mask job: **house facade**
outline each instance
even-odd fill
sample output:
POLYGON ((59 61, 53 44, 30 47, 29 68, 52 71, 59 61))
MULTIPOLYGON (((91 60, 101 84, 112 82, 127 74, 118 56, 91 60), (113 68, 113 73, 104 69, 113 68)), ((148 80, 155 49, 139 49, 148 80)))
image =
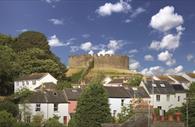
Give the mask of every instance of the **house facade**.
POLYGON ((51 75, 48 73, 33 73, 29 75, 27 75, 25 76, 20 78, 15 81, 14 82, 14 92, 16 92, 24 88, 26 88, 32 91, 35 91, 36 88, 39 87, 45 83, 46 85, 46 83, 50 83, 57 84, 57 79, 56 79, 51 75))
POLYGON ((25 103, 21 104, 19 104, 19 108, 21 116, 21 119, 22 121, 31 122, 32 118, 36 115, 40 115, 42 116, 44 120, 49 120, 47 119, 52 118, 55 116, 59 117, 59 122, 64 124, 67 125, 68 121, 70 118, 68 111, 68 103, 64 94, 64 92, 60 91, 48 91, 42 92, 38 91, 40 92, 34 92, 25 103))
POLYGON ((169 109, 182 106, 183 103, 185 103, 186 93, 182 85, 180 84, 178 84, 180 88, 180 91, 182 88, 182 92, 180 92, 177 90, 170 84, 166 81, 147 81, 145 82, 141 82, 140 86, 142 86, 147 92, 150 96, 151 100, 150 103, 153 107, 154 108, 158 108, 164 111, 168 111, 169 109))

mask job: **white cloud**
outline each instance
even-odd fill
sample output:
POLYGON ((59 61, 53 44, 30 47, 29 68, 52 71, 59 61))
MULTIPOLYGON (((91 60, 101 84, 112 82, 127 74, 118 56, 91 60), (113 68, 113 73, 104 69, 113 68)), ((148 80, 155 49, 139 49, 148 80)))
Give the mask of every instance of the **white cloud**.
POLYGON ((93 55, 94 54, 93 50, 90 50, 88 53, 88 54, 93 55))
POLYGON ((113 50, 106 50, 108 51, 104 50, 99 51, 97 54, 99 55, 97 56, 103 55, 103 56, 107 54, 112 55, 115 53, 113 50))
POLYGON ((154 59, 152 55, 149 54, 144 56, 145 61, 153 61, 154 59))
POLYGON ((48 41, 50 46, 52 47, 65 46, 70 45, 68 43, 66 44, 62 43, 57 37, 58 36, 54 35, 53 36, 52 35, 48 41))
POLYGON ((153 66, 155 67, 146 68, 141 71, 142 74, 147 75, 160 75, 164 73, 164 69, 162 67, 158 66, 153 66))
POLYGON ((92 44, 91 42, 85 42, 81 44, 80 47, 82 50, 87 51, 91 50, 93 45, 92 44))
POLYGON ((15 30, 18 32, 25 32, 29 30, 27 29, 23 29, 19 30, 15 30))
POLYGON ((176 67, 172 69, 173 68, 166 70, 165 74, 173 74, 171 75, 176 74, 181 74, 183 71, 183 67, 184 66, 180 65, 176 67))
POLYGON ((89 38, 90 36, 90 34, 83 34, 82 37, 85 38, 89 38))
POLYGON ((158 13, 153 16, 152 16, 150 24, 151 27, 160 31, 165 32, 171 29, 181 25, 181 23, 182 25, 184 21, 182 16, 177 14, 177 13, 174 12, 174 7, 172 6, 167 6, 161 9, 160 10, 158 13))
POLYGON ((81 48, 78 46, 70 46, 71 51, 70 49, 71 52, 75 52, 79 50, 81 48))
POLYGON ((166 50, 165 52, 161 52, 158 56, 158 60, 164 62, 165 62, 166 65, 171 66, 175 64, 176 62, 176 60, 172 58, 173 56, 173 54, 169 53, 170 52, 166 50))
POLYGON ((161 41, 154 41, 150 44, 150 48, 153 49, 157 50, 161 49, 165 49, 172 50, 172 49, 174 50, 179 47, 180 43, 180 39, 181 33, 176 34, 178 35, 169 34, 164 36, 161 41))
POLYGON ((53 19, 49 19, 50 22, 55 25, 63 25, 64 23, 65 22, 61 19, 51 18, 53 19))
POLYGON ((128 23, 129 23, 133 20, 130 19, 127 19, 123 22, 128 23))
POLYGON ((138 50, 137 49, 133 49, 128 52, 129 54, 138 53, 138 50))
POLYGON ((187 57, 186 55, 187 61, 192 61, 194 57, 192 54, 188 54, 187 57))
POLYGON ((61 0, 43 0, 46 2, 50 4, 51 3, 55 2, 59 2, 61 0))
POLYGON ((144 8, 140 7, 139 7, 133 11, 131 15, 131 18, 134 18, 140 14, 146 11, 144 8))
POLYGON ((115 51, 116 50, 121 48, 123 44, 122 45, 122 40, 110 40, 107 46, 107 48, 115 51))
POLYGON ((137 60, 133 59, 132 58, 129 62, 130 64, 129 65, 129 69, 133 70, 137 70, 141 65, 140 64, 137 60))
POLYGON ((113 4, 114 3, 106 3, 98 8, 96 11, 100 16, 109 16, 113 13, 126 13, 130 11, 131 9, 131 5, 129 3, 122 0, 119 0, 121 1, 113 4))
POLYGON ((195 70, 192 72, 195 73, 195 70))

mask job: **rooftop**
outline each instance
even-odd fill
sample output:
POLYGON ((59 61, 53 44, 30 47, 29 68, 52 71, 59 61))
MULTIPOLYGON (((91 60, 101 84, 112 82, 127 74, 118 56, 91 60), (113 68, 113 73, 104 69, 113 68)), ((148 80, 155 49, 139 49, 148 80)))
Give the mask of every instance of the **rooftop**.
POLYGON ((33 73, 29 75, 26 75, 17 79, 17 81, 28 80, 32 80, 39 79, 47 75, 49 73, 33 73))
POLYGON ((130 98, 131 96, 130 95, 124 87, 105 87, 105 88, 108 93, 109 98, 130 98))
POLYGON ((76 100, 74 101, 78 100, 79 97, 82 91, 82 89, 80 88, 65 88, 64 90, 68 100, 74 100, 72 101, 76 100))
POLYGON ((195 73, 187 73, 188 76, 192 78, 195 78, 195 73))
POLYGON ((170 83, 174 83, 175 81, 171 79, 166 75, 161 75, 163 76, 158 76, 156 77, 163 81, 166 81, 170 83))
POLYGON ((171 77, 178 81, 182 83, 189 83, 189 81, 185 78, 183 76, 175 75, 170 75, 171 77))

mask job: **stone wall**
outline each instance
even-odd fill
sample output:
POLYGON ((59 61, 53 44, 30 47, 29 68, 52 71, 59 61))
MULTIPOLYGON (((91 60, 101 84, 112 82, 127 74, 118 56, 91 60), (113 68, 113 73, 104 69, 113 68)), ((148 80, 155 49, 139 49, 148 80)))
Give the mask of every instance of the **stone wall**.
POLYGON ((114 55, 104 55, 106 56, 100 55, 101 56, 96 55, 90 56, 92 55, 80 55, 76 56, 73 56, 69 57, 69 67, 82 68, 88 67, 87 66, 89 62, 89 61, 93 60, 94 66, 94 68, 112 68, 125 69, 129 69, 129 60, 128 56, 114 55))

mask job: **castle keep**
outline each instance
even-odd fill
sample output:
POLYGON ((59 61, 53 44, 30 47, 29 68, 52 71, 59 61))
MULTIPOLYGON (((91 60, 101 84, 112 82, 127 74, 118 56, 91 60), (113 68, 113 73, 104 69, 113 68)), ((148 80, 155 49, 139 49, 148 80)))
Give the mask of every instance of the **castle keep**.
POLYGON ((100 55, 101 56, 95 55, 90 55, 86 54, 88 55, 82 55, 70 56, 69 59, 69 67, 72 68, 86 68, 90 65, 88 64, 93 64, 93 67, 96 68, 108 68, 125 69, 129 69, 129 60, 128 56, 116 55, 104 55, 106 56, 100 55))

